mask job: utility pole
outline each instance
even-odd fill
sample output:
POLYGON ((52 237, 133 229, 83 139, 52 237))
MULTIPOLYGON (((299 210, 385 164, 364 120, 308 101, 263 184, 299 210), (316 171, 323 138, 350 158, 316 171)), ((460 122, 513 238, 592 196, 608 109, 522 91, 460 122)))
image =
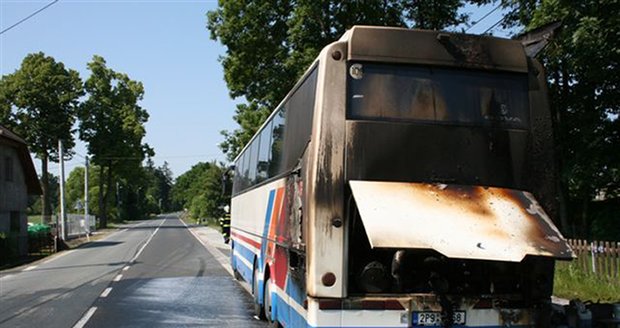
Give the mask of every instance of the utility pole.
POLYGON ((89 202, 88 195, 89 188, 88 184, 89 168, 89 161, 88 156, 85 156, 85 166, 84 187, 84 215, 85 227, 87 238, 89 238, 90 230, 89 210, 88 206, 89 202))
POLYGON ((60 164, 59 166, 60 174, 59 178, 60 190, 60 206, 61 236, 62 240, 67 240, 67 232, 65 208, 65 191, 64 193, 65 187, 65 183, 64 160, 64 154, 62 142, 61 140, 58 141, 59 153, 59 160, 60 164))

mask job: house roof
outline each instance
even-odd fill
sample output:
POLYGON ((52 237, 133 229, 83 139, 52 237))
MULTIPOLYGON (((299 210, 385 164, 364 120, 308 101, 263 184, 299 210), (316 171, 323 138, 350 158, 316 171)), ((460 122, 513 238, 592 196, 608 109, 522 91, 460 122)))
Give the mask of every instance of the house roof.
POLYGON ((0 124, 0 143, 6 144, 12 147, 16 148, 18 155, 24 171, 28 194, 33 194, 38 195, 42 194, 41 186, 33 163, 28 148, 27 144, 24 139, 23 139, 5 127, 0 124))

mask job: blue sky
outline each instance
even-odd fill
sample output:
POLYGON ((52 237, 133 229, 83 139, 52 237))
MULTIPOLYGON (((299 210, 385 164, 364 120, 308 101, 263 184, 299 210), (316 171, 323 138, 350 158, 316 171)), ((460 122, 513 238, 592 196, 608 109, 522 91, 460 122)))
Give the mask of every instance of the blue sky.
MULTIPOLYGON (((89 76, 86 65, 95 54, 103 56, 109 67, 144 83, 145 95, 141 104, 150 114, 145 141, 156 150, 155 163, 160 165, 167 161, 176 177, 200 161, 225 160, 217 145, 223 140, 219 131, 235 129, 236 125, 232 118, 236 103, 242 101, 230 99, 224 80, 222 68, 218 58, 226 52, 222 45, 212 40, 206 27, 206 12, 216 8, 218 1, 141 1, 135 0, 81 1, 61 0, 44 11, 0 36, 0 75, 13 73, 27 54, 41 51, 79 72, 83 80, 89 76)), ((4 30, 52 1, 30 1, 0 0, 0 30, 4 30)), ((473 34, 480 33, 501 18, 502 11, 498 10, 468 32, 473 34)), ((467 7, 474 20, 494 8, 487 6, 481 8, 467 7)), ((67 173, 82 163, 83 159, 78 156, 66 164, 67 173)), ((79 142, 75 152, 86 155, 85 145, 79 142)), ((58 165, 51 162, 50 171, 57 175, 58 165)))

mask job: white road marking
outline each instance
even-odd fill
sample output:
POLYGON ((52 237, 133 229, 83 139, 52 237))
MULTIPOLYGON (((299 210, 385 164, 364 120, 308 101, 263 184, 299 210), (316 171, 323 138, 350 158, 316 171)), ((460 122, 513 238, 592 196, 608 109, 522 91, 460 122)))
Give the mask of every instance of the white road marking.
POLYGON ((88 321, 93 315, 97 309, 97 307, 91 307, 84 315, 73 327, 74 328, 83 328, 86 324, 88 321))
POLYGON ((100 297, 104 298, 108 296, 112 290, 112 289, 113 288, 109 287, 105 289, 100 296, 100 297))
POLYGON ((115 282, 117 282, 121 280, 123 275, 122 274, 118 274, 113 280, 115 282))
POLYGON ((130 261, 130 263, 134 263, 135 261, 140 255, 144 250, 146 247, 150 242, 154 236, 155 235, 166 220, 165 218, 156 229, 150 236, 146 242, 140 249, 136 254, 130 261))
POLYGON ((147 220, 146 221, 132 225, 127 228, 122 229, 111 233, 107 236, 106 237, 99 240, 97 241, 105 241, 115 235, 121 233, 128 231, 128 230, 145 224, 150 222, 152 221, 147 220))
POLYGON ((126 271, 130 269, 130 266, 126 266, 121 270, 126 271))
POLYGON ((37 268, 38 267, 37 265, 33 265, 33 266, 26 267, 26 268, 21 271, 29 271, 37 268))
POLYGON ((8 275, 2 276, 1 275, 0 280, 3 279, 7 279, 15 275, 10 274, 6 274, 8 275))
POLYGON ((52 255, 50 259, 45 260, 42 264, 46 264, 51 262, 55 260, 73 252, 75 251, 73 250, 69 250, 67 251, 63 251, 59 253, 56 253, 56 255, 52 255))

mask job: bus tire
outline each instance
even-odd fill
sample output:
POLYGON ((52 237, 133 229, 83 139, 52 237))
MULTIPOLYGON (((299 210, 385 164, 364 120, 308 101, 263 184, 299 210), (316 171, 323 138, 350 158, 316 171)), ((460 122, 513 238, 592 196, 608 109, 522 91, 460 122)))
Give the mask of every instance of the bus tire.
POLYGON ((236 268, 233 268, 233 274, 235 279, 239 281, 242 281, 243 279, 242 275, 239 272, 236 268))
POLYGON ((239 281, 242 281, 243 279, 242 275, 241 275, 237 269, 235 256, 234 253, 234 249, 235 245, 234 240, 231 244, 231 252, 230 256, 231 260, 231 266, 233 273, 234 278, 239 281))
POLYGON ((278 319, 272 320, 272 312, 273 306, 272 308, 271 285, 271 279, 269 278, 265 281, 264 294, 264 311, 266 319, 269 324, 268 326, 273 328, 277 328, 281 326, 279 324, 277 320, 278 319))
POLYGON ((255 316, 262 320, 266 319, 264 311, 264 309, 259 302, 259 298, 258 295, 259 291, 258 270, 255 263, 253 273, 252 284, 253 288, 252 288, 254 303, 254 310, 255 316))

